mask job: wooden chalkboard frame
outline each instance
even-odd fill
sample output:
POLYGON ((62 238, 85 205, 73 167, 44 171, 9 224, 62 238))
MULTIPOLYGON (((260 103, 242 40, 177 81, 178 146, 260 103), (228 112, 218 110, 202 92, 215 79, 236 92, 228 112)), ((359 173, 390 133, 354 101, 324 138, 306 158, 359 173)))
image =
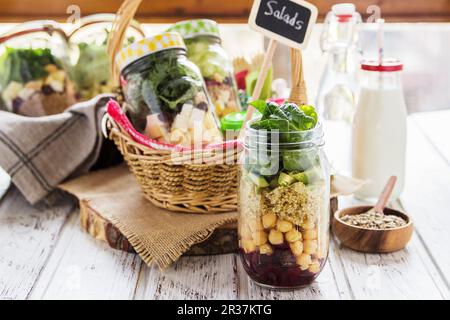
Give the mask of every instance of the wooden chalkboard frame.
POLYGON ((317 8, 312 4, 302 0, 288 0, 311 10, 311 16, 308 23, 307 28, 303 42, 301 44, 262 27, 256 24, 257 15, 261 4, 261 0, 254 0, 254 3, 250 15, 248 23, 251 28, 260 33, 268 37, 295 49, 305 49, 308 43, 312 28, 316 21, 317 20, 318 12, 317 8))

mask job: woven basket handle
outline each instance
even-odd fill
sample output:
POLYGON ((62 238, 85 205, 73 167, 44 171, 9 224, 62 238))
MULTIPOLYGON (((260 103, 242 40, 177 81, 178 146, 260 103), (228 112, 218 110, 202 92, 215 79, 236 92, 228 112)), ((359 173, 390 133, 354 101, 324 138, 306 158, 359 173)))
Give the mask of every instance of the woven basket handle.
POLYGON ((301 50, 291 48, 291 74, 292 86, 289 101, 298 104, 307 104, 307 100, 306 85, 304 80, 303 63, 302 58, 302 54, 301 50))
POLYGON ((109 58, 109 64, 110 72, 114 86, 118 87, 120 83, 120 72, 117 68, 115 60, 117 54, 122 48, 128 27, 133 19, 138 8, 142 1, 143 0, 125 0, 120 7, 117 13, 116 18, 113 25, 107 45, 107 50, 109 58))

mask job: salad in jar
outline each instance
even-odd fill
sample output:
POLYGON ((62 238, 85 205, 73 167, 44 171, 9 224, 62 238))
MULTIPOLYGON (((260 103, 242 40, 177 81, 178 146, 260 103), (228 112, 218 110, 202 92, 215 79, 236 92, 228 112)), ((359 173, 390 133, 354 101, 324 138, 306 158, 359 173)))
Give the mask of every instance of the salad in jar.
POLYGON ((74 86, 67 71, 69 63, 69 49, 66 35, 56 23, 48 21, 38 21, 22 24, 0 36, 0 103, 1 109, 22 115, 32 117, 50 115, 61 113, 72 104, 76 102, 74 86))
POLYGON ((236 112, 241 110, 240 100, 237 87, 235 81, 232 61, 221 45, 221 40, 217 23, 213 20, 202 19, 200 20, 192 20, 179 22, 167 29, 172 32, 178 32, 182 35, 187 47, 188 58, 198 66, 204 79, 212 101, 215 107, 216 114, 220 118, 232 112, 236 112))
POLYGON ((329 241, 329 179, 326 160, 322 149, 323 143, 323 135, 321 125, 317 121, 317 115, 313 107, 306 105, 298 106, 292 103, 284 103, 280 105, 274 102, 256 101, 252 103, 262 114, 261 118, 249 123, 246 130, 244 163, 240 166, 239 207, 239 237, 240 255, 244 268, 250 277, 258 284, 273 288, 295 288, 310 284, 321 271, 327 258, 329 241))
POLYGON ((116 58, 117 65, 121 71, 122 87, 126 101, 124 109, 135 129, 152 139, 165 143, 180 145, 188 147, 201 147, 205 145, 222 141, 222 136, 203 80, 199 70, 186 56, 186 49, 182 37, 177 33, 164 33, 134 43, 120 51, 116 58))
MULTIPOLYGON (((95 14, 82 18, 78 27, 72 31, 69 37, 71 43, 76 44, 79 55, 76 63, 71 70, 71 73, 76 85, 81 100, 88 100, 99 94, 113 92, 113 87, 111 77, 109 71, 109 59, 106 48, 109 34, 116 16, 113 14, 95 14)), ((144 34, 138 22, 133 20, 127 30, 125 40, 127 45, 137 40, 144 38, 144 34)))

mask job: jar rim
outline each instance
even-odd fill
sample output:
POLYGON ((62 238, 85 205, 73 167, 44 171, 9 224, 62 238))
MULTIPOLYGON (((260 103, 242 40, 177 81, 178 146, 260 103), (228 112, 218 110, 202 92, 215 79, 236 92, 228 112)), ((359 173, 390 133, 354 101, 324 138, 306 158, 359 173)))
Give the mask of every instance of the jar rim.
MULTIPOLYGON (((110 13, 95 13, 97 14, 92 14, 81 18, 77 26, 69 33, 68 37, 71 38, 76 34, 81 31, 85 28, 94 25, 104 23, 109 23, 113 24, 117 16, 116 14, 110 13)), ((130 23, 129 28, 133 29, 137 32, 143 37, 145 37, 145 34, 140 24, 137 20, 133 19, 130 23)))
POLYGON ((290 131, 266 130, 255 129, 251 128, 251 124, 259 120, 258 118, 247 122, 245 131, 244 146, 247 147, 252 147, 260 145, 277 146, 284 148, 292 148, 297 147, 302 149, 306 148, 319 147, 324 145, 324 135, 322 122, 318 122, 314 128, 302 131, 290 131), (289 142, 279 142, 282 135, 295 135, 300 138, 299 141, 289 142), (273 136, 277 137, 276 142, 272 142, 273 136))
POLYGON ((51 35, 55 32, 55 33, 60 35, 63 40, 67 43, 69 42, 68 36, 64 31, 59 23, 55 21, 51 20, 34 20, 18 24, 0 35, 0 45, 14 38, 33 33, 45 32, 51 35))
POLYGON ((186 56, 187 52, 187 50, 183 48, 168 48, 163 50, 145 55, 137 59, 126 66, 121 70, 121 75, 125 77, 130 71, 131 73, 132 68, 135 64, 140 63, 145 60, 145 58, 150 56, 154 54, 158 55, 167 52, 174 50, 183 52, 181 53, 186 56))

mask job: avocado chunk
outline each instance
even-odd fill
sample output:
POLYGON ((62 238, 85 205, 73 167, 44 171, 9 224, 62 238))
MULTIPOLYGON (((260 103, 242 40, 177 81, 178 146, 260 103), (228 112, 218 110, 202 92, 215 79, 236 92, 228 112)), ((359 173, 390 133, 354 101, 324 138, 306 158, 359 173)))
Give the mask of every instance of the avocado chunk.
POLYGON ((321 173, 320 169, 316 166, 310 169, 306 170, 306 171, 295 174, 293 176, 294 179, 305 184, 311 184, 321 179, 321 173))
POLYGON ((292 177, 289 175, 285 173, 281 172, 278 178, 278 184, 281 186, 288 186, 297 181, 292 177))
POLYGON ((304 184, 308 184, 308 178, 305 172, 301 172, 296 174, 295 174, 292 176, 295 180, 303 183, 304 184))
POLYGON ((251 181, 259 188, 266 188, 270 185, 269 184, 262 176, 259 176, 253 173, 251 173, 248 175, 251 181))

